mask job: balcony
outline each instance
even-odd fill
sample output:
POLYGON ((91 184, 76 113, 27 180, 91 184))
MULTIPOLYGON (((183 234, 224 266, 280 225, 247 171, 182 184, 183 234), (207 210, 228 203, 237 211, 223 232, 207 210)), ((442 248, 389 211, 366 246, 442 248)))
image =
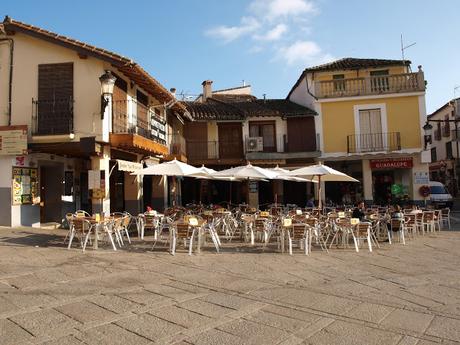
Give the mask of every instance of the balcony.
POLYGON ((73 122, 73 114, 74 102, 73 98, 64 98, 66 99, 37 100, 32 99, 32 135, 42 136, 47 135, 64 135, 72 133, 74 129, 73 122))
POLYGON ((166 120, 157 114, 153 110, 134 100, 118 100, 113 102, 112 119, 112 132, 110 135, 110 142, 113 146, 118 147, 142 154, 155 154, 168 155, 166 131, 166 120))
POLYGON ((192 164, 238 164, 244 162, 244 157, 241 148, 241 143, 216 141, 206 141, 186 140, 186 152, 188 161, 192 164))
POLYGON ((388 133, 379 133, 363 134, 355 135, 357 134, 347 136, 347 152, 350 154, 361 153, 384 152, 396 151, 401 150, 400 132, 390 132, 388 133))
POLYGON ((413 92, 421 92, 425 91, 424 73, 421 71, 416 73, 411 73, 355 78, 340 79, 324 81, 318 81, 314 83, 315 96, 319 98, 328 98, 347 97, 373 95, 413 92))
POLYGON ((301 150, 296 149, 293 145, 289 145, 288 139, 285 135, 276 137, 276 148, 271 145, 267 145, 263 138, 259 138, 259 145, 253 145, 254 138, 245 137, 245 155, 247 160, 257 161, 258 160, 268 161, 273 160, 298 159, 320 157, 320 151, 318 146, 319 140, 318 138, 312 140, 310 144, 305 149, 301 150))

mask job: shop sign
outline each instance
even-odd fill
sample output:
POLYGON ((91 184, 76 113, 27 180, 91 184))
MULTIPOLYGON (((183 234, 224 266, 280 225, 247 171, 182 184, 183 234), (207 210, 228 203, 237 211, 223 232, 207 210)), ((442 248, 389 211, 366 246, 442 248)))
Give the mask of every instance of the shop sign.
POLYGON ((429 176, 427 172, 414 172, 414 184, 421 185, 428 185, 429 183, 429 176))
POLYGON ((20 125, 16 126, 0 126, 0 155, 22 155, 27 154, 27 125, 20 125))
POLYGON ((118 166, 118 170, 121 171, 131 172, 135 172, 142 169, 143 167, 143 165, 141 163, 133 162, 122 160, 117 160, 118 166))
POLYGON ((30 204, 38 202, 38 171, 36 168, 20 167, 13 167, 12 172, 12 205, 30 204))
POLYGON ((412 157, 406 157, 408 158, 386 159, 376 159, 370 160, 370 165, 371 169, 397 169, 412 168, 413 166, 413 161, 412 157))

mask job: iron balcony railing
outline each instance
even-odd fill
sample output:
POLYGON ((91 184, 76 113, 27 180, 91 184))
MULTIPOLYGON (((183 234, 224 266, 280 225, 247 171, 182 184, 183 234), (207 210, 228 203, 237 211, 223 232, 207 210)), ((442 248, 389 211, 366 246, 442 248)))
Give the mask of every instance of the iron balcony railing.
POLYGON ((112 102, 113 106, 112 115, 113 113, 112 132, 117 134, 122 133, 136 134, 157 142, 166 145, 167 141, 166 132, 166 122, 163 117, 155 113, 155 111, 134 100, 117 100, 112 102))
POLYGON ((36 100, 32 99, 32 130, 31 128, 32 135, 54 135, 69 134, 73 132, 74 128, 74 101, 72 97, 67 98, 43 99, 36 100))
POLYGON ((244 157, 242 143, 229 142, 217 141, 205 141, 187 140, 186 145, 187 159, 190 161, 195 161, 223 159, 243 159, 244 157))
POLYGON ((387 133, 379 133, 361 134, 347 135, 347 149, 348 153, 358 153, 381 152, 396 151, 401 150, 401 145, 400 132, 391 132, 387 133))
POLYGON ((315 96, 319 98, 326 98, 345 97, 369 95, 410 92, 425 91, 425 86, 424 75, 422 71, 415 73, 393 74, 388 75, 338 79, 322 81, 316 81, 314 86, 315 96))

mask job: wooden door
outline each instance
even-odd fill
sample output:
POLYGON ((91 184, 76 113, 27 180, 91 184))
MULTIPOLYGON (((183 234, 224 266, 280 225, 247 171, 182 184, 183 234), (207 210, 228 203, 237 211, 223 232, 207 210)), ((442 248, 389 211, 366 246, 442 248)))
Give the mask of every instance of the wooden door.
POLYGON ((287 152, 307 152, 316 151, 316 137, 315 126, 313 117, 298 117, 294 118, 287 118, 287 152))
MULTIPOLYGON (((184 128, 184 135, 186 142, 186 150, 188 159, 192 160, 197 159, 208 159, 209 157, 208 152, 212 153, 213 143, 208 141, 207 122, 189 122, 184 128)), ((214 146, 217 146, 217 143, 214 143, 214 146)))
POLYGON ((63 186, 62 182, 63 178, 63 165, 55 166, 42 166, 40 169, 40 183, 41 191, 40 195, 42 204, 40 212, 40 222, 56 222, 60 223, 62 219, 62 202, 61 197, 63 194, 63 186))
POLYGON ((242 123, 218 123, 219 149, 219 159, 238 158, 242 158, 243 156, 242 123))

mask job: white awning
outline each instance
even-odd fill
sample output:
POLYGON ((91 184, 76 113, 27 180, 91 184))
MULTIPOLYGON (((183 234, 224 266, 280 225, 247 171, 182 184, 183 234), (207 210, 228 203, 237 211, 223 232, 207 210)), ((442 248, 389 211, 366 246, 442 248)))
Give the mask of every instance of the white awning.
POLYGON ((143 169, 143 165, 140 163, 127 161, 121 160, 117 160, 118 168, 119 171, 135 172, 139 170, 143 169))

